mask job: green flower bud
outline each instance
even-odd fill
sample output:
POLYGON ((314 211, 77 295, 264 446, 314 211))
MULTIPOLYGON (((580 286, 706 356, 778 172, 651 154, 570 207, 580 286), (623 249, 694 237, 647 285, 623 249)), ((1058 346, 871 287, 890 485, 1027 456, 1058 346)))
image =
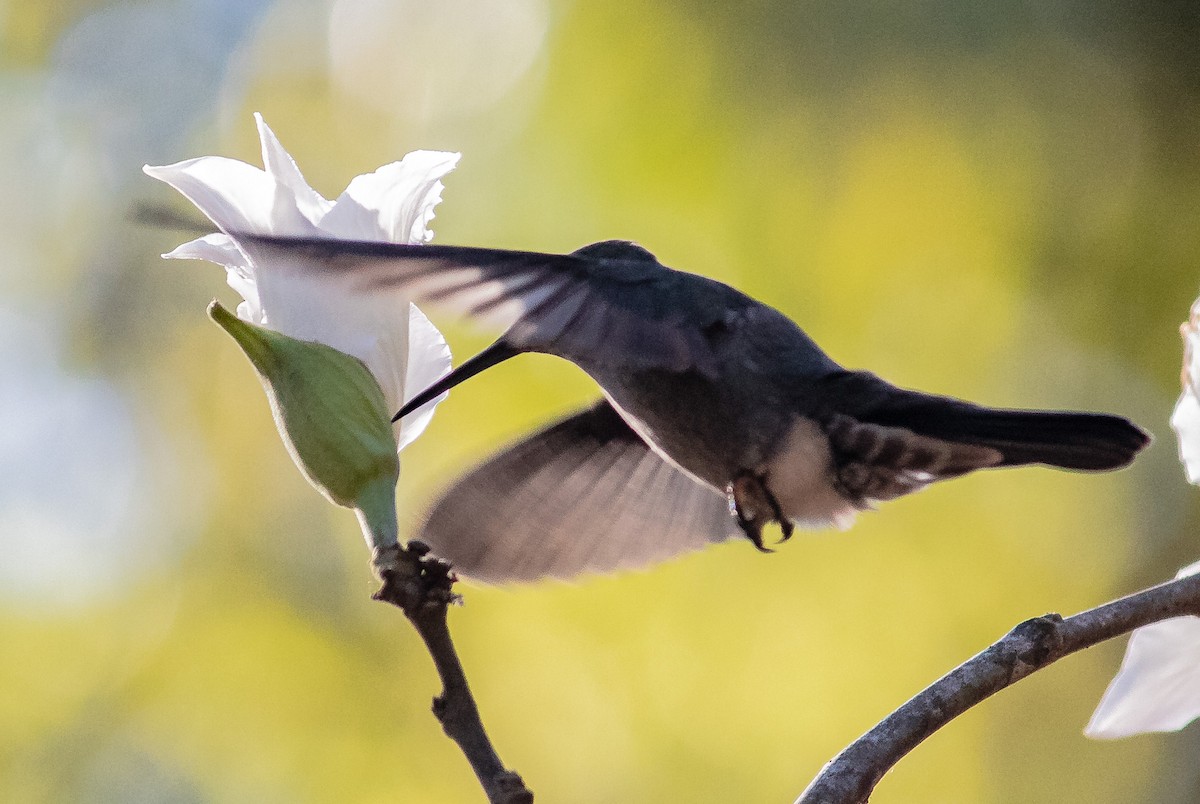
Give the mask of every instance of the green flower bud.
POLYGON ((396 544, 398 531, 395 504, 395 488, 399 474, 397 446, 384 396, 376 379, 360 360, 323 344, 298 340, 240 320, 215 301, 208 307, 209 316, 237 342, 253 365, 264 386, 278 430, 297 466, 314 487, 336 504, 355 510, 369 545, 376 549, 396 544))

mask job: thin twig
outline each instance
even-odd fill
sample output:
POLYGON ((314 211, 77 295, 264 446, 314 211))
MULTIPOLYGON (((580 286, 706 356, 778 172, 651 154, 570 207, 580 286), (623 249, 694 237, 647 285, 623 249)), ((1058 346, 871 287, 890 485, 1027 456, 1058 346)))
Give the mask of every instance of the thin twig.
POLYGON ((373 562, 384 584, 373 598, 395 605, 401 609, 422 638, 433 660, 443 685, 443 692, 433 700, 433 711, 446 733, 462 750, 492 804, 532 804, 533 796, 518 774, 505 768, 487 735, 448 629, 447 607, 460 599, 451 590, 455 579, 449 564, 426 555, 428 547, 413 540, 406 548, 396 546, 378 551, 373 562))
POLYGON ((1053 613, 1021 623, 1006 636, 931 685, 887 717, 830 761, 797 800, 795 804, 864 804, 884 774, 915 747, 960 714, 994 694, 1063 657, 1154 622, 1184 615, 1200 615, 1200 574, 1171 581, 1064 619, 1053 613))

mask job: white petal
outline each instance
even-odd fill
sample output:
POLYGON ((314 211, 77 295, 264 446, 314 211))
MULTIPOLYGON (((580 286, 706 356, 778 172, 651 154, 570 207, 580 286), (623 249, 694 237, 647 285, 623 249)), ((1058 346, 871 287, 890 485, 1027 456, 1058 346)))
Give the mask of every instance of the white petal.
POLYGON ((1184 354, 1183 381, 1185 386, 1196 384, 1196 380, 1200 378, 1200 299, 1196 299, 1190 310, 1189 320, 1181 326, 1181 332, 1184 342, 1184 354))
POLYGON ((408 362, 411 358, 409 335, 411 306, 406 297, 394 292, 386 292, 382 295, 374 292, 358 306, 356 314, 369 326, 372 342, 368 352, 360 356, 379 382, 391 412, 397 411, 403 403, 408 362))
MULTIPOLYGON (((409 316, 409 350, 404 403, 449 372, 452 366, 451 352, 442 334, 415 305, 411 305, 409 316)), ((401 450, 418 437, 429 424, 436 406, 447 397, 449 393, 444 393, 405 417, 400 423, 398 446, 401 450)))
POLYGON ((244 299, 236 308, 236 313, 239 318, 250 323, 265 326, 271 326, 261 304, 256 283, 250 275, 230 265, 227 269, 227 284, 244 299))
POLYGON ((250 265, 249 261, 229 236, 222 233, 212 233, 183 244, 161 256, 168 259, 192 259, 209 261, 224 266, 236 266, 249 269, 250 265))
POLYGON ((206 260, 224 266, 227 271, 227 282, 244 300, 237 308, 238 317, 251 323, 263 325, 267 324, 260 301, 254 274, 250 261, 229 236, 223 233, 213 233, 181 245, 169 253, 161 255, 165 258, 206 260))
POLYGON ((408 320, 408 300, 395 291, 357 292, 335 278, 279 270, 260 262, 256 264, 258 297, 270 327, 288 336, 323 343, 362 360, 378 380, 391 409, 398 409, 402 399, 407 368, 408 320))
MULTIPOLYGON (((1137 629, 1132 635, 1120 670, 1107 690, 1084 732, 1086 736, 1098 739, 1115 739, 1141 733, 1179 730, 1200 715, 1200 618, 1188 616, 1167 620, 1137 629)), ((1200 562, 1180 570, 1177 578, 1200 572, 1200 562)))
POLYGON ((291 155, 286 151, 258 112, 254 114, 260 138, 263 162, 266 171, 281 185, 289 189, 293 195, 298 209, 311 223, 317 224, 332 207, 333 203, 325 199, 308 184, 291 155))
POLYGON ((414 151, 400 161, 383 166, 374 172, 356 177, 337 200, 333 208, 320 222, 321 229, 334 236, 347 239, 380 240, 395 242, 426 242, 433 236, 427 227, 434 216, 434 209, 440 200, 443 187, 440 179, 454 168, 461 156, 457 153, 430 151, 414 151))
POLYGON ((1179 457, 1184 466, 1188 482, 1200 485, 1200 400, 1191 386, 1185 388, 1174 409, 1170 422, 1177 435, 1179 457))
POLYGON ((143 166, 144 173, 172 186, 191 201, 223 231, 245 231, 261 234, 311 235, 316 233, 315 227, 299 212, 294 194, 265 172, 243 162, 221 157, 202 157, 166 166, 143 166))
POLYGON ((1184 358, 1182 372, 1183 393, 1178 401, 1171 418, 1171 424, 1177 435, 1179 455, 1189 483, 1200 484, 1200 398, 1197 394, 1197 381, 1200 377, 1200 310, 1200 299, 1192 307, 1190 319, 1181 328, 1184 345, 1184 358))

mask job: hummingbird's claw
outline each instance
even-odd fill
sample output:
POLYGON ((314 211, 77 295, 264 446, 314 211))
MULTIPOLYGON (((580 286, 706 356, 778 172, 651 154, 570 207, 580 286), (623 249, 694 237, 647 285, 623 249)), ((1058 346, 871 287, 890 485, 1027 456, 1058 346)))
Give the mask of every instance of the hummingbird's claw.
POLYGON ((771 509, 774 520, 779 523, 781 530, 781 537, 779 543, 787 542, 792 536, 794 532, 794 526, 790 519, 786 517, 777 499, 766 483, 765 478, 759 478, 760 490, 771 509))
POLYGON ((765 553, 773 553, 774 550, 765 546, 762 536, 762 523, 744 517, 739 514, 737 520, 739 526, 758 551, 765 553))
POLYGON ((742 472, 725 488, 731 514, 735 517, 741 530, 760 552, 768 553, 775 552, 764 545, 762 534, 764 526, 772 521, 779 522, 783 533, 781 543, 790 538, 793 532, 793 525, 783 514, 778 502, 766 485, 763 477, 747 472, 742 472), (771 516, 764 516, 762 512, 763 508, 770 510, 771 516))

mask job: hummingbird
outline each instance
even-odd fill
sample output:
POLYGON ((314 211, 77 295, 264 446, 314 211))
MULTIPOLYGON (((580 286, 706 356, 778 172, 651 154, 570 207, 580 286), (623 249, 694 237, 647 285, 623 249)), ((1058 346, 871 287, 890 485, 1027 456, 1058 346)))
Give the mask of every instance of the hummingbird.
POLYGON ((717 280, 664 266, 651 252, 633 242, 609 239, 563 254, 458 246, 231 234, 248 252, 369 293, 389 290, 506 327, 497 341, 406 402, 394 421, 485 369, 527 352, 547 353, 571 361, 598 383, 604 399, 512 444, 459 479, 435 502, 415 536, 466 576, 492 584, 637 567, 741 535, 765 552, 764 529, 775 524, 786 541, 796 528, 849 527, 860 511, 976 470, 1036 464, 1092 472, 1124 468, 1151 441, 1148 434, 1125 418, 1103 413, 1002 409, 898 387, 867 371, 847 370, 830 358, 801 328, 781 312, 717 280))

